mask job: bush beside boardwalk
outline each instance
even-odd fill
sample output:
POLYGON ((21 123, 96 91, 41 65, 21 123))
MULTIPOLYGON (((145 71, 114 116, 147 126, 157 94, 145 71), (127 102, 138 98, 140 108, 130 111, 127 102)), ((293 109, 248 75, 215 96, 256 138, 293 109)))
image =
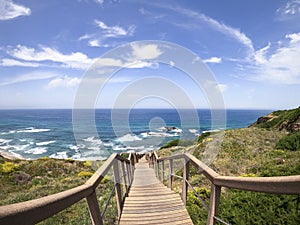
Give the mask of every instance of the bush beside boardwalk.
MULTIPOLYGON (((300 108, 291 110, 277 111, 265 117, 259 118, 257 122, 248 128, 224 131, 224 139, 219 152, 215 160, 210 166, 221 175, 234 176, 275 176, 300 175, 300 163, 299 134, 300 108)), ((300 224, 300 197, 298 196, 267 194, 222 188, 221 200, 219 208, 219 217, 231 224, 300 224)), ((194 224, 205 224, 207 213, 202 204, 190 190, 188 196, 187 203, 187 207, 194 224)), ((198 174, 196 170, 191 169, 190 174, 190 182, 195 186, 198 193, 209 205, 209 196, 210 188, 209 183, 203 176, 198 174)), ((198 138, 198 145, 189 147, 191 153, 201 160, 205 149, 215 137, 216 133, 205 133, 198 138)), ((174 146, 170 148, 157 151, 160 156, 166 156, 182 150, 181 146, 174 146)), ((175 181, 174 189, 180 191, 181 181, 175 181)), ((179 175, 182 174, 182 168, 175 172, 179 175)))

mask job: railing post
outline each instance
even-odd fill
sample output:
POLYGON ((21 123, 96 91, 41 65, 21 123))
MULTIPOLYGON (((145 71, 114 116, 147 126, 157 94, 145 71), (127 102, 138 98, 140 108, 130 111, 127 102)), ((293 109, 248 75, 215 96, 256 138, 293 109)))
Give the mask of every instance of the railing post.
POLYGON ((90 195, 86 197, 87 203, 88 203, 89 211, 92 222, 93 225, 103 225, 103 220, 100 212, 99 205, 97 199, 97 197, 95 191, 92 191, 94 192, 90 195))
POLYGON ((211 187, 210 202, 208 216, 207 223, 205 224, 210 225, 214 225, 215 223, 214 217, 216 216, 218 212, 218 208, 220 200, 221 186, 217 186, 213 184, 212 185, 211 187))
POLYGON ((131 181, 131 173, 130 164, 128 163, 126 163, 127 176, 128 182, 129 183, 128 186, 127 194, 129 190, 129 186, 130 187, 132 182, 131 181))
POLYGON ((129 196, 128 195, 127 189, 128 185, 127 187, 126 175, 125 164, 124 166, 125 162, 123 161, 122 160, 121 165, 123 177, 123 183, 124 181, 123 185, 124 193, 125 193, 125 197, 129 196))
POLYGON ((163 184, 164 182, 164 160, 163 162, 162 160, 161 165, 162 163, 161 168, 162 166, 161 171, 161 180, 163 184))
POLYGON ((159 167, 159 162, 158 160, 156 165, 157 165, 156 175, 158 179, 160 178, 159 173, 160 167, 159 169, 160 165, 159 167))
POLYGON ((188 190, 188 186, 186 181, 188 180, 189 176, 189 160, 185 158, 184 157, 184 162, 183 175, 182 192, 182 198, 184 205, 186 205, 187 195, 188 190))
POLYGON ((169 175, 168 184, 168 188, 172 189, 173 175, 172 177, 173 171, 173 159, 170 159, 169 162, 169 175))
POLYGON ((122 202, 121 191, 120 182, 119 169, 118 160, 116 159, 114 163, 113 169, 114 171, 114 177, 115 189, 117 205, 118 215, 118 219, 120 219, 122 210, 122 202))

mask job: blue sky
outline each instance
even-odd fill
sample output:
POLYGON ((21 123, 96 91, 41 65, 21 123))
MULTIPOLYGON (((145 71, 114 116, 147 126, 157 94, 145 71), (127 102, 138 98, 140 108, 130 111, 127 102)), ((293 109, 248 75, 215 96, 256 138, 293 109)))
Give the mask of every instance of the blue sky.
MULTIPOLYGON (((218 90, 222 93, 226 108, 280 109, 299 107, 300 100, 300 0, 264 0, 236 0, 218 1, 214 0, 188 1, 181 0, 171 1, 164 1, 62 0, 42 1, 38 0, 0 0, 0 108, 72 108, 80 82, 89 69, 101 56, 122 45, 137 41, 150 40, 172 42, 190 50, 199 56, 216 78, 218 90)), ((132 45, 133 50, 139 58, 134 67, 127 66, 114 76, 98 96, 95 107, 112 107, 117 99, 133 82, 146 77, 159 77, 175 84, 188 95, 195 107, 206 108, 210 106, 204 92, 194 85, 183 72, 170 65, 155 63, 155 57, 163 53, 159 44, 148 45, 132 45)), ((136 107, 168 107, 175 104, 165 99, 158 92, 157 96, 145 96, 136 103, 136 107)), ((117 60, 105 59, 106 65, 116 66, 117 60)), ((174 105, 185 107, 183 102, 179 102, 174 105)))

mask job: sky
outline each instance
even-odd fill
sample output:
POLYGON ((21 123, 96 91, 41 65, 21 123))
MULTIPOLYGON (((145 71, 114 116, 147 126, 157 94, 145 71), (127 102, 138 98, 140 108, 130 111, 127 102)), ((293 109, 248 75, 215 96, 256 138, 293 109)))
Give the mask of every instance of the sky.
POLYGON ((240 109, 288 109, 298 107, 300 102, 300 0, 227 0, 215 0, 188 1, 182 0, 149 1, 143 0, 54 0, 48 1, 34 0, 0 0, 0 109, 39 108, 72 108, 78 98, 78 93, 86 93, 85 100, 97 108, 128 107, 156 108, 173 107, 186 107, 207 108, 213 105, 212 90, 221 93, 225 108, 240 109), (173 43, 184 51, 189 51, 204 64, 216 89, 205 89, 205 81, 198 86, 192 76, 207 77, 201 73, 191 76, 181 67, 194 63, 188 62, 182 66, 178 60, 185 62, 184 54, 178 53, 169 56, 168 61, 162 63, 161 58, 168 53, 173 43), (114 73, 104 83, 103 72, 94 74, 98 78, 93 80, 97 87, 96 96, 89 96, 89 86, 82 92, 83 82, 92 72, 95 65, 113 69, 114 73), (143 92, 147 89, 157 90, 154 94, 150 92, 143 92), (127 52, 118 53, 123 45, 127 52), (188 100, 192 105, 185 104, 188 100))

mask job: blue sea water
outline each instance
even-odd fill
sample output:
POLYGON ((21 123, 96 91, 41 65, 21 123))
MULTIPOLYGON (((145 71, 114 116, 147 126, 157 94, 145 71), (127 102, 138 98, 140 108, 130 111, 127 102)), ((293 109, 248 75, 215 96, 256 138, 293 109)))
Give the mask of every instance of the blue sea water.
POLYGON ((246 127, 256 121, 258 117, 265 115, 271 112, 270 110, 226 110, 226 126, 211 125, 211 111, 205 109, 197 110, 198 122, 189 116, 190 110, 178 112, 172 109, 132 109, 128 115, 127 110, 120 110, 115 113, 112 120, 112 111, 108 109, 99 109, 95 110, 95 124, 98 134, 91 137, 88 126, 82 130, 82 138, 74 137, 72 114, 72 109, 44 109, 42 110, 0 110, 0 150, 23 157, 27 159, 34 159, 46 156, 56 158, 70 158, 82 160, 91 159, 104 159, 114 152, 144 152, 157 149, 162 145, 171 140, 180 138, 189 139, 194 139, 203 132, 211 130, 233 129, 246 127))

